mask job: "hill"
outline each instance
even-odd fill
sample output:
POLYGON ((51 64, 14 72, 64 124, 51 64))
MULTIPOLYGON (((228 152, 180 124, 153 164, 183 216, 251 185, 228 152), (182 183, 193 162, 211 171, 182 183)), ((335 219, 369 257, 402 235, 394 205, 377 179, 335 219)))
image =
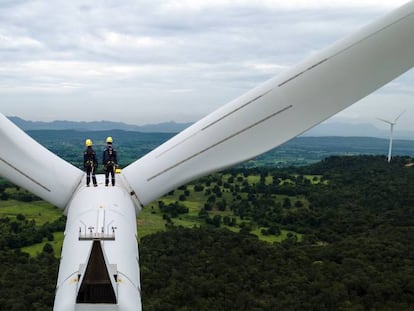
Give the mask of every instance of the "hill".
MULTIPOLYGON (((304 165, 316 162, 333 155, 384 155, 388 154, 388 139, 368 137, 306 137, 297 137, 278 147, 242 165, 247 167, 262 166, 275 166, 280 167, 292 165, 304 165)), ((414 141, 410 140, 393 140, 393 156, 398 155, 414 156, 414 141)))
MULTIPOLYGON (((329 121, 331 122, 325 122, 318 125, 304 133, 303 136, 334 136, 357 137, 371 137, 384 138, 388 139, 389 135, 389 127, 383 124, 381 129, 371 124, 365 123, 361 123, 357 124, 351 123, 335 122, 329 121)), ((414 140, 414 131, 400 130, 397 125, 394 132, 394 137, 400 139, 405 139, 414 140)))
MULTIPOLYGON (((117 130, 145 132, 178 133, 191 125, 193 123, 177 123, 173 121, 154 124, 136 125, 110 121, 95 121, 91 122, 59 120, 50 122, 32 121, 25 120, 19 117, 11 116, 9 119, 18 126, 25 131, 32 130, 63 130, 94 131, 117 130)), ((355 124, 339 122, 323 122, 302 134, 301 136, 312 137, 331 136, 354 137, 366 137, 389 138, 389 129, 381 129, 371 124, 362 123, 360 124, 355 124)), ((399 130, 397 126, 394 136, 395 138, 404 139, 414 139, 414 132, 399 130)))
MULTIPOLYGON (((99 155, 105 144, 105 137, 110 136, 114 138, 115 145, 119 152, 121 167, 125 166, 144 155, 172 137, 175 133, 145 133, 133 131, 114 130, 108 131, 45 130, 31 130, 26 132, 40 143, 69 162, 81 167, 81 155, 83 151, 85 138, 91 138, 99 155)), ((363 154, 376 155, 386 155, 388 151, 388 139, 365 137, 302 137, 297 137, 278 147, 268 152, 240 165, 244 167, 256 167, 260 166, 277 167, 284 167, 292 165, 304 165, 316 162, 332 155, 359 155, 363 154)), ((393 155, 414 156, 414 141, 395 139, 393 145, 393 155)))
POLYGON ((141 125, 142 126, 127 124, 122 122, 102 121, 85 122, 81 121, 79 122, 73 121, 59 120, 50 122, 32 121, 28 121, 18 117, 12 116, 9 119, 19 127, 25 131, 34 130, 66 130, 89 131, 121 130, 127 131, 148 132, 175 133, 180 132, 192 123, 177 123, 172 121, 155 124, 151 124, 141 125))

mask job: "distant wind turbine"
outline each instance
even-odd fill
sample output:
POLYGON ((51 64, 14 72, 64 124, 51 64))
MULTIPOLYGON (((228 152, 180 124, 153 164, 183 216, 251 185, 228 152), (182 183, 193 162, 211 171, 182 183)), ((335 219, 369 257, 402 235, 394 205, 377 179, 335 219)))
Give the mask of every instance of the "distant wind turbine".
POLYGON ((390 125, 390 134, 389 143, 388 160, 388 164, 391 160, 392 148, 393 137, 393 133, 394 125, 396 125, 398 120, 403 114, 405 111, 405 110, 399 114, 395 119, 393 122, 384 119, 378 118, 377 119, 386 123, 390 125))

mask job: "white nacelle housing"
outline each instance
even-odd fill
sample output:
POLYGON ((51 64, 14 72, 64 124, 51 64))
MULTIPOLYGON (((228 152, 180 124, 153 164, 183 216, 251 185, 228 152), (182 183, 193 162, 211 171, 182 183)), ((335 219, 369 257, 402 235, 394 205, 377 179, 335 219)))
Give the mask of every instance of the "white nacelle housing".
MULTIPOLYGON (((57 288, 54 311, 95 310, 94 305, 106 310, 141 311, 140 290, 139 265, 135 206, 129 194, 124 190, 123 186, 107 187, 103 186, 103 176, 97 175, 99 187, 81 187, 76 194, 67 209, 67 223, 57 284, 57 288), (102 276, 108 271, 109 281, 107 288, 112 287, 116 297, 115 303, 105 303, 107 293, 99 289, 99 283, 103 283, 103 280, 93 276, 85 280, 87 268, 93 243, 99 243, 104 257, 105 265, 103 270, 98 271, 102 276), (87 294, 79 299, 83 281, 89 282, 91 294, 87 294), (88 304, 88 299, 93 302, 88 304)), ((91 263, 92 267, 101 263, 94 256, 91 263)))

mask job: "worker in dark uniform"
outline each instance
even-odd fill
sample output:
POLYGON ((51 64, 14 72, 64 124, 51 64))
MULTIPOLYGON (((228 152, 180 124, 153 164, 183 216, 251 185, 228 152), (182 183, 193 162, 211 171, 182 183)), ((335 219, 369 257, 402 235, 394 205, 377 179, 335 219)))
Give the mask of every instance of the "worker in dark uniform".
POLYGON ((112 145, 113 141, 112 137, 107 137, 106 142, 107 145, 103 153, 103 162, 105 173, 105 186, 108 186, 109 182, 109 174, 111 174, 111 180, 112 186, 115 186, 115 171, 118 165, 117 155, 116 150, 114 150, 112 145))
POLYGON ((86 139, 85 143, 86 147, 86 149, 84 152, 84 157, 83 161, 84 167, 85 170, 87 175, 86 180, 86 184, 88 188, 90 184, 91 177, 92 175, 92 181, 94 186, 96 187, 97 185, 96 177, 95 173, 98 165, 98 163, 95 151, 94 151, 92 146, 93 144, 91 139, 86 139))

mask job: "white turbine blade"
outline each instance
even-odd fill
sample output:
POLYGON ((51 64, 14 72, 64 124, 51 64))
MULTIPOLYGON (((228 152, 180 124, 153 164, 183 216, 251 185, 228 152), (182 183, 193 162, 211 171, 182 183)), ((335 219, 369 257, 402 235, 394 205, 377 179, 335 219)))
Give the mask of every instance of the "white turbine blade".
POLYGON ((393 123, 396 124, 396 123, 401 116, 405 113, 405 110, 401 112, 396 118, 393 123))
POLYGON ((270 80, 212 113, 123 170, 123 175, 130 187, 131 193, 136 195, 143 206, 169 191, 193 179, 252 158, 283 143, 333 115, 364 97, 411 68, 414 64, 414 2, 411 2, 364 28, 353 35, 314 55, 280 76, 270 80))
POLYGON ((388 124, 392 125, 393 123, 390 121, 384 119, 378 118, 377 119, 388 124))
POLYGON ((69 201, 73 193, 80 183, 83 174, 82 171, 60 158, 39 144, 20 129, 4 116, 0 113, 0 139, 2 146, 0 150, 0 175, 17 185, 25 189, 60 208, 64 208, 69 201))

